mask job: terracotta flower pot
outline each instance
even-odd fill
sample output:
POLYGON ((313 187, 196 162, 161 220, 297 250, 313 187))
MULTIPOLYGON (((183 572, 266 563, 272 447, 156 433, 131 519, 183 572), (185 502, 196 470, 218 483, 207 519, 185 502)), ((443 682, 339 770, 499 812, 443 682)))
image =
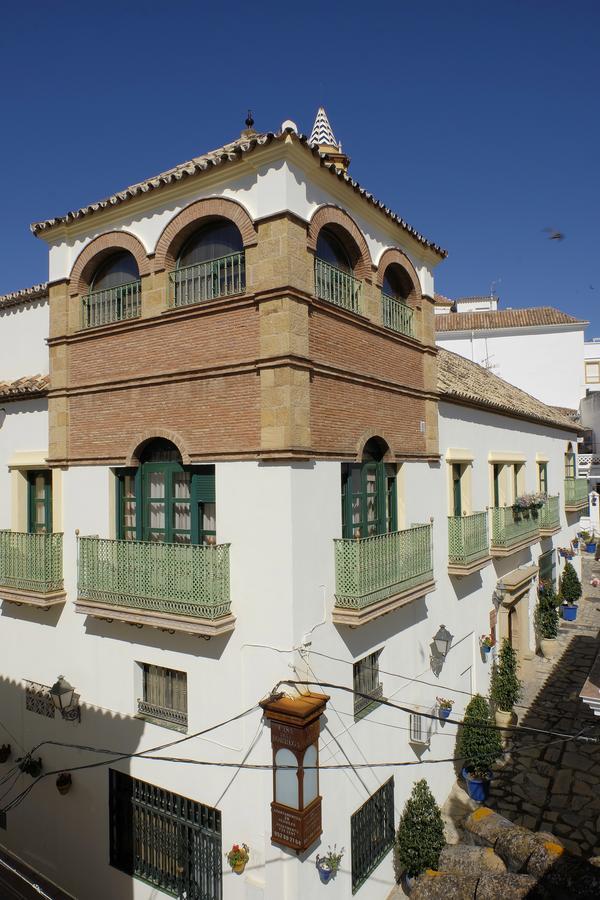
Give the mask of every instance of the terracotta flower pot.
POLYGON ((546 638, 540 638, 540 649, 544 658, 549 659, 554 659, 558 652, 558 641, 554 638, 550 639, 546 638))

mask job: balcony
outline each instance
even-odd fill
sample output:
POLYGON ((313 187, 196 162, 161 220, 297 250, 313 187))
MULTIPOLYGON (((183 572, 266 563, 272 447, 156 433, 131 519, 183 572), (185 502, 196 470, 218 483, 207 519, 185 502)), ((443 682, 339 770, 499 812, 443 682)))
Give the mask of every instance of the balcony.
POLYGON ((170 727, 185 731, 187 728, 188 721, 187 712, 170 708, 147 702, 139 698, 137 702, 138 712, 138 716, 152 720, 164 725, 170 727))
POLYGON ((329 264, 316 257, 315 262, 315 293, 317 297, 327 302, 355 313, 359 313, 362 293, 362 283, 347 272, 329 264))
POLYGON ((448 518, 449 559, 448 574, 461 576, 471 574, 483 568, 491 560, 489 544, 488 519, 487 512, 479 512, 459 517, 453 516, 448 518))
POLYGON ((80 537, 79 550, 77 612, 110 621, 119 620, 138 625, 148 625, 169 631, 180 631, 209 637, 233 631, 235 619, 230 610, 229 545, 203 546, 101 539, 96 537, 80 537))
POLYGON ((31 534, 6 530, 0 532, 0 600, 47 609, 54 605, 63 603, 66 596, 63 586, 62 560, 63 556, 63 535, 59 533, 55 534, 31 534))
POLYGON ((179 268, 170 273, 170 306, 181 307, 201 303, 245 292, 245 252, 238 252, 194 265, 179 268))
POLYGON ((505 507, 495 507, 491 509, 492 535, 491 549, 493 556, 501 557, 508 556, 537 542, 540 537, 540 520, 539 509, 518 509, 512 506, 505 507))
POLYGON ((81 329, 88 329, 139 317, 141 312, 141 280, 133 282, 109 289, 93 291, 81 298, 81 329))
POLYGON ((579 512, 587 509, 589 501, 588 496, 588 481, 584 478, 567 477, 565 480, 565 510, 568 512, 579 512))
POLYGON ((389 612, 434 589, 432 554, 432 525, 417 525, 405 530, 354 540, 335 540, 336 600, 332 617, 334 623, 354 626, 363 624, 389 612))
POLYGON ((560 499, 558 495, 554 496, 548 496, 540 511, 540 520, 539 518, 540 534, 543 536, 550 536, 556 533, 560 530, 560 507, 559 503, 560 499))
POLYGON ((383 325, 393 331, 403 334, 410 337, 414 337, 413 322, 413 309, 406 304, 382 292, 382 317, 383 325))

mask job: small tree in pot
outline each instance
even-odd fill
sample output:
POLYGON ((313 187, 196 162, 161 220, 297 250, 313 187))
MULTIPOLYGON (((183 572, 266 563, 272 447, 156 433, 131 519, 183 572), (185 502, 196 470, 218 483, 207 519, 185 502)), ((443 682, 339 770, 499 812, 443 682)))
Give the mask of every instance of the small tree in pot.
POLYGON ((560 602, 551 585, 547 584, 541 584, 538 591, 538 602, 535 612, 535 625, 542 653, 545 658, 550 659, 556 655, 558 647, 556 638, 559 630, 559 623, 558 606, 560 602))
POLYGON ((582 588, 581 583, 573 566, 570 562, 567 562, 562 573, 560 585, 560 593, 567 607, 563 607, 563 615, 566 620, 575 620, 577 612, 577 608, 576 603, 580 598, 582 594, 582 588))
POLYGON ((414 784, 411 794, 404 807, 396 835, 394 851, 394 863, 398 882, 404 874, 410 880, 429 868, 437 869, 440 853, 445 845, 444 830, 441 812, 424 778, 414 784))
MULTIPOLYGON (((495 719, 497 724, 505 726, 512 724, 515 720, 514 707, 521 695, 523 685, 517 676, 517 656, 515 651, 508 640, 504 639, 501 646, 498 663, 494 664, 491 680, 490 693, 490 698, 495 708, 495 719)), ((508 733, 503 733, 503 744, 508 739, 508 733)))
POLYGON ((469 797, 481 803, 488 797, 492 766, 502 753, 500 735, 491 716, 489 704, 483 696, 475 694, 467 706, 461 727, 458 733, 456 751, 457 756, 464 760, 463 774, 466 780, 469 797))

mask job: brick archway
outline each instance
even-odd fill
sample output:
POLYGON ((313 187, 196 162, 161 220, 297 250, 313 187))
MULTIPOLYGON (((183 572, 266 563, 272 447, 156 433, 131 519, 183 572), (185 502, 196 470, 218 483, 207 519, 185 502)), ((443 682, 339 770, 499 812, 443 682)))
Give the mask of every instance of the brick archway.
POLYGON ((140 276, 148 274, 151 270, 150 263, 145 249, 140 240, 127 232, 114 231, 105 233, 94 239, 82 250, 71 269, 69 290, 71 295, 79 295, 87 292, 95 271, 104 260, 116 252, 127 251, 135 258, 140 276))
POLYGON ((166 225, 156 244, 155 257, 155 270, 174 269, 180 249, 189 236, 206 220, 213 218, 225 218, 235 224, 240 233, 244 247, 256 245, 258 238, 255 226, 247 211, 236 201, 223 198, 209 198, 194 202, 185 208, 166 225))
POLYGON ((388 248, 382 255, 379 261, 375 283, 378 288, 382 288, 386 269, 393 264, 397 264, 404 272, 412 284, 412 288, 407 299, 414 302, 422 298, 421 288, 419 278, 415 268, 409 258, 401 251, 397 248, 388 248))
POLYGON ((146 445, 157 438, 162 438, 168 440, 177 447, 181 456, 183 465, 189 465, 191 461, 189 453, 183 440, 179 434, 175 432, 159 428, 149 428, 144 432, 136 435, 130 445, 126 456, 125 465, 129 467, 137 467, 140 463, 140 457, 146 445))
POLYGON ((371 280, 372 276, 372 261, 366 241, 362 232, 353 219, 345 212, 336 206, 326 205, 318 208, 311 219, 308 232, 307 247, 316 253, 318 234, 324 226, 332 226, 343 231, 350 239, 354 247, 357 261, 354 267, 355 278, 371 280))
POLYGON ((391 463, 395 461, 395 454, 392 448, 392 444, 386 435, 385 431, 379 430, 369 430, 362 433, 356 445, 356 462, 362 462, 364 453, 365 446, 371 439, 375 439, 386 444, 387 449, 383 456, 384 461, 391 463))

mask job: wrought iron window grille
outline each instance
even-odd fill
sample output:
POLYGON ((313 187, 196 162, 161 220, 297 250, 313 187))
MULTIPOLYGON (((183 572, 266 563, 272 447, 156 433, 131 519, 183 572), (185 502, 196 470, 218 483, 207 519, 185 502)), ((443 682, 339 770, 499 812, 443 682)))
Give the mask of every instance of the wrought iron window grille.
POLYGON ((351 849, 352 893, 355 894, 393 846, 395 833, 394 828, 394 780, 393 776, 380 787, 351 817, 351 849))
POLYGON ((50 686, 30 681, 25 681, 25 709, 34 713, 50 718, 54 718, 55 714, 55 707, 50 694, 50 686))

